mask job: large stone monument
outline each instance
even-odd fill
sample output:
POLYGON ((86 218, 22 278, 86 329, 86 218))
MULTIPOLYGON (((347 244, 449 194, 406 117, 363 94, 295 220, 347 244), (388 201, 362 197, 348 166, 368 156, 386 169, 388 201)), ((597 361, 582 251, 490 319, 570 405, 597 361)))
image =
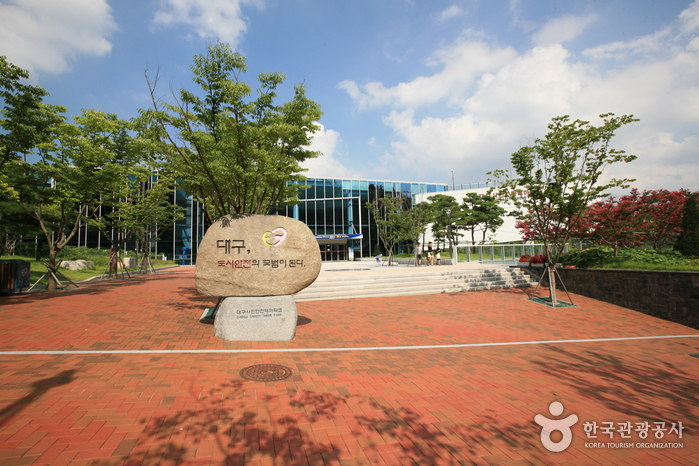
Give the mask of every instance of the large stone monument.
POLYGON ((229 215, 219 219, 209 228, 199 247, 195 272, 195 283, 198 293, 207 296, 224 297, 218 308, 214 324, 214 335, 225 340, 264 341, 293 340, 295 333, 297 314, 293 295, 311 284, 320 273, 321 259, 319 247, 310 229, 303 223, 285 216, 229 215))

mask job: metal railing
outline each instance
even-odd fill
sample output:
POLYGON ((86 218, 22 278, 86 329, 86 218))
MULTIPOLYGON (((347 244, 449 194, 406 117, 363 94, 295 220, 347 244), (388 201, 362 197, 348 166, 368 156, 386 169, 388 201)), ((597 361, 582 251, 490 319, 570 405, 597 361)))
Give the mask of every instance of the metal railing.
POLYGON ((446 187, 445 191, 449 191, 469 189, 484 188, 490 187, 490 188, 499 186, 501 183, 496 182, 492 181, 487 182, 467 183, 456 184, 452 185, 448 184, 446 187))
MULTIPOLYGON (((463 254, 466 253, 466 261, 471 262, 477 261, 483 264, 503 264, 516 265, 520 257, 526 254, 532 256, 541 254, 545 254, 544 244, 495 244, 491 245, 482 245, 458 246, 460 256, 459 261, 463 260, 463 254)), ((568 253, 568 245, 566 243, 563 252, 568 253)))

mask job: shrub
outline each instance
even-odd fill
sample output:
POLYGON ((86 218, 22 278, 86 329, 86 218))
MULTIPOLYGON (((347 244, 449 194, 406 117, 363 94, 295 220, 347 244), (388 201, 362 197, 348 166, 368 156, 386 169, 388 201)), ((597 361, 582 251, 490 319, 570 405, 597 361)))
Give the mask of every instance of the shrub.
POLYGON ((685 256, 699 256, 699 207, 697 204, 697 195, 696 193, 686 198, 681 223, 681 232, 674 248, 685 256))
POLYGON ((562 258, 562 262, 566 265, 575 265, 582 268, 601 267, 612 264, 631 263, 638 265, 646 264, 659 265, 669 265, 680 264, 685 262, 679 252, 670 250, 640 249, 619 249, 616 259, 612 248, 605 246, 598 246, 579 251, 572 251, 562 258))
POLYGON ((531 258, 531 256, 527 254, 524 254, 519 258, 519 262, 530 262, 531 258))
POLYGON ((536 255, 530 258, 529 262, 531 263, 529 264, 545 264, 547 261, 545 256, 540 254, 541 255, 536 255))

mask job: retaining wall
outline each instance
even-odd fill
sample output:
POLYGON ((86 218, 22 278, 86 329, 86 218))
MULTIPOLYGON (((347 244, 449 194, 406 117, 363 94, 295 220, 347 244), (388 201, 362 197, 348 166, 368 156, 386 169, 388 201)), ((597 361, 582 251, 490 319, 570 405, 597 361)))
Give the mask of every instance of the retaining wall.
MULTIPOLYGON (((568 291, 692 327, 699 330, 699 272, 678 272, 600 269, 557 269, 568 291)), ((524 269, 539 280, 544 269, 524 267, 524 269)), ((558 298, 566 299, 561 286, 557 282, 558 298)), ((545 277, 542 283, 548 286, 548 281, 545 277)))

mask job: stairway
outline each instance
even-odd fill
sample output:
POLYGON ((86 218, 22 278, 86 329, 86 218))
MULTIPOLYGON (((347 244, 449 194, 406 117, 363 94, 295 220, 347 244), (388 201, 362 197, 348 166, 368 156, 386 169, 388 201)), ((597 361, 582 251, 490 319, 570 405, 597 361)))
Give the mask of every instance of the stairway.
POLYGON ((313 284, 295 295, 295 301, 308 301, 330 299, 414 295, 460 292, 518 287, 527 287, 536 285, 529 275, 517 268, 498 268, 463 270, 450 270, 440 267, 426 267, 424 271, 411 270, 401 273, 389 271, 382 273, 364 273, 360 270, 341 273, 330 271, 323 272, 313 284))

